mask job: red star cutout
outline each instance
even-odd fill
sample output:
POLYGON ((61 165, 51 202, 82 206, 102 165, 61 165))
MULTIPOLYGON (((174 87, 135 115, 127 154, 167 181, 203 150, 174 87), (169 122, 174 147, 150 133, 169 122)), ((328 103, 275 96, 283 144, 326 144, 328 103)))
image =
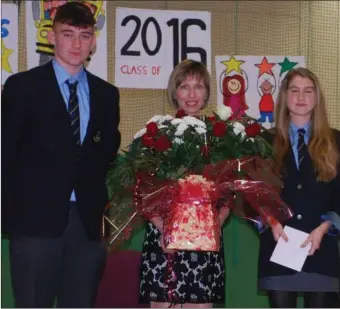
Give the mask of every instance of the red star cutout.
POLYGON ((260 64, 255 64, 255 66, 259 68, 259 78, 262 74, 267 73, 271 75, 274 76, 274 75, 272 71, 272 67, 276 65, 275 63, 268 63, 268 61, 266 57, 265 56, 260 64))

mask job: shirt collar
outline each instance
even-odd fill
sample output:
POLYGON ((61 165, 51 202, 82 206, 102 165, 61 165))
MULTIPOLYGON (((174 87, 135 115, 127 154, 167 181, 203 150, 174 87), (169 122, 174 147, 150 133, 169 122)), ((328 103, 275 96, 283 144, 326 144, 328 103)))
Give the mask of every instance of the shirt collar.
POLYGON ((302 126, 298 126, 291 122, 290 123, 289 130, 292 135, 295 136, 297 135, 297 131, 300 129, 304 129, 306 133, 306 135, 308 139, 310 138, 311 130, 311 123, 309 120, 309 122, 302 126))
POLYGON ((55 71, 57 80, 59 85, 61 85, 69 79, 72 81, 85 82, 86 80, 86 73, 83 67, 81 69, 77 74, 73 76, 66 71, 58 62, 56 59, 53 59, 52 62, 54 70, 55 71))

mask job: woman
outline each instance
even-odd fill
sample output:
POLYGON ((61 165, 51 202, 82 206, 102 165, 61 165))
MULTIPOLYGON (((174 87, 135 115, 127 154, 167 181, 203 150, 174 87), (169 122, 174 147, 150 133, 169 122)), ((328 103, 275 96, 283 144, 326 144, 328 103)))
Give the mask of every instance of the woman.
POLYGON ((325 214, 331 212, 340 213, 340 179, 339 166, 340 132, 330 128, 327 118, 325 100, 318 79, 309 69, 299 68, 289 72, 283 80, 280 88, 276 112, 276 134, 274 140, 274 150, 276 171, 282 175, 283 185, 281 197, 293 210, 294 216, 283 224, 310 234, 300 246, 304 247, 310 244, 309 254, 300 273, 269 261, 277 241, 281 237, 290 242, 280 223, 273 226, 261 235, 259 259, 259 288, 268 291, 269 300, 272 307, 296 307, 297 292, 304 292, 304 307, 327 307, 331 292, 339 291, 340 263, 336 237, 329 231, 332 226, 332 221, 323 218, 325 214))
MULTIPOLYGON (((163 245, 163 220, 159 217, 155 217, 148 224, 142 254, 140 291, 141 300, 145 302, 151 302, 151 307, 180 307, 207 308, 212 307, 212 303, 216 301, 222 301, 224 297, 224 273, 223 244, 220 252, 167 251, 163 245), (170 258, 177 279, 173 287, 174 297, 167 295, 170 291, 166 283, 166 273, 170 258)), ((210 93, 210 76, 205 66, 197 61, 185 60, 176 67, 170 77, 168 85, 168 95, 170 103, 179 111, 184 111, 187 115, 200 116, 200 110, 204 108, 209 101, 210 93)), ((219 220, 221 226, 229 214, 229 209, 222 207, 219 214, 219 220)))

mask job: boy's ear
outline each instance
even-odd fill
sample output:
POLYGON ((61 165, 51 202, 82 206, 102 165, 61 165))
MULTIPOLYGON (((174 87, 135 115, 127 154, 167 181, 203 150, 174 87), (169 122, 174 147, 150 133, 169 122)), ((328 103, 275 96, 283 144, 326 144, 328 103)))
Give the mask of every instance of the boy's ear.
POLYGON ((48 41, 53 45, 55 45, 55 33, 53 29, 51 29, 48 33, 48 41))

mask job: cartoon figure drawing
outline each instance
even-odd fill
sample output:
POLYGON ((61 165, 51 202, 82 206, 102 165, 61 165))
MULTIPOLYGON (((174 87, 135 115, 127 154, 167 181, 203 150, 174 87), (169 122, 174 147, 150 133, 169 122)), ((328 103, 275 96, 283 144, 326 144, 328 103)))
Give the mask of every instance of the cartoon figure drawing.
POLYGON ((260 64, 255 64, 255 66, 259 68, 258 83, 257 88, 261 98, 259 104, 260 119, 259 117, 258 121, 262 123, 267 122, 267 118, 270 123, 274 123, 274 118, 273 114, 274 110, 274 105, 273 94, 275 91, 276 85, 276 81, 272 69, 276 64, 274 63, 269 63, 266 57, 264 57, 260 64))
POLYGON ((12 70, 9 60, 9 56, 13 53, 14 50, 6 47, 4 39, 9 36, 9 30, 5 27, 10 24, 10 21, 7 19, 3 18, 2 20, 1 18, 1 64, 2 70, 4 70, 9 73, 13 73, 12 70))
POLYGON ((259 104, 260 119, 259 117, 258 121, 262 123, 263 123, 267 121, 267 117, 270 123, 274 123, 274 118, 273 114, 274 110, 274 103, 273 96, 272 96, 275 90, 275 84, 273 85, 270 81, 269 79, 265 79, 260 82, 259 87, 259 91, 260 95, 262 94, 259 104))
POLYGON ((238 118, 244 116, 245 112, 248 108, 245 98, 245 81, 242 75, 234 75, 232 76, 225 76, 223 80, 223 94, 224 96, 223 101, 224 105, 229 106, 233 113, 233 118, 238 118))
MULTIPOLYGON (((34 22, 37 29, 37 33, 36 52, 40 54, 39 61, 39 65, 45 64, 53 57, 54 53, 53 49, 53 45, 49 43, 48 38, 48 33, 51 29, 54 16, 58 7, 68 2, 74 1, 78 1, 80 0, 40 0, 38 1, 32 1, 32 10, 34 22)), ((103 8, 103 0, 82 0, 83 3, 89 6, 93 13, 96 21, 96 35, 98 36, 103 27, 105 23, 105 12, 103 8)))
POLYGON ((231 108, 233 113, 232 118, 239 118, 245 115, 245 111, 249 108, 246 102, 245 94, 247 90, 247 75, 240 67, 244 61, 236 60, 233 56, 227 61, 222 61, 223 64, 227 66, 226 70, 222 72, 220 80, 223 79, 220 83, 220 88, 223 95, 223 104, 231 108))

